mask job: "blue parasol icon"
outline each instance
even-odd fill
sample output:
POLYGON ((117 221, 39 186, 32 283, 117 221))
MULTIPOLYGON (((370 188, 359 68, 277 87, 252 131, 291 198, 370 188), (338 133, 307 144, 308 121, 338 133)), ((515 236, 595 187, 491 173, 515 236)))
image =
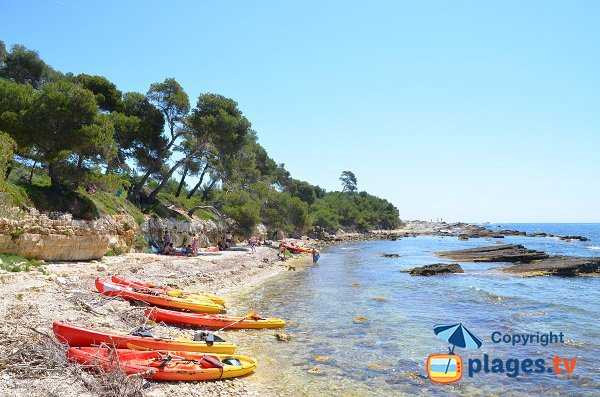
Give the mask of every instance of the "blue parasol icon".
POLYGON ((476 336, 460 323, 456 324, 446 325, 439 324, 434 326, 434 332, 437 336, 453 345, 452 349, 449 349, 452 355, 456 346, 468 349, 477 349, 482 346, 483 341, 476 336))
MULTIPOLYGON (((468 349, 477 349, 482 346, 483 341, 476 336, 460 323, 456 324, 447 325, 439 324, 434 326, 434 332, 437 336, 453 345, 451 349, 449 347, 449 354, 454 354, 454 349, 456 346, 468 349)), ((451 362, 449 358, 445 373, 447 373, 451 362)))

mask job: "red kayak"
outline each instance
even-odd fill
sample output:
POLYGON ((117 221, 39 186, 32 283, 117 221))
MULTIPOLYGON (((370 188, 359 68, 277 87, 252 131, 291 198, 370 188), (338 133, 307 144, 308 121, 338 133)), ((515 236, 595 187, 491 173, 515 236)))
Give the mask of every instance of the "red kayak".
MULTIPOLYGON (((296 246, 284 244, 282 242, 279 246, 285 248, 289 251, 296 253, 312 253, 313 249, 296 246)), ((320 253, 320 251, 315 249, 313 250, 317 253, 320 253)))
POLYGON ((181 309, 202 313, 218 313, 222 311, 223 307, 211 301, 204 299, 200 299, 189 296, 177 297, 173 297, 166 293, 148 288, 136 288, 113 283, 105 280, 96 279, 95 284, 98 291, 106 296, 120 297, 127 300, 142 301, 153 305, 172 308, 181 309))
POLYGON ((151 349, 154 350, 177 350, 195 352, 232 354, 236 348, 235 344, 225 341, 218 336, 207 333, 205 340, 195 340, 184 338, 171 339, 167 338, 159 338, 143 333, 138 333, 138 335, 103 331, 88 328, 62 322, 55 321, 53 324, 53 331, 58 341, 73 347, 90 346, 97 346, 103 343, 110 347, 121 348, 133 348, 139 350, 151 349))
POLYGON ((154 291, 166 293, 177 291, 178 295, 197 297, 200 299, 207 299, 217 304, 224 306, 226 301, 224 299, 214 295, 184 291, 178 288, 174 288, 166 285, 161 285, 154 283, 146 283, 144 282, 126 278, 122 276, 117 275, 113 275, 111 279, 113 283, 132 287, 137 288, 148 288, 154 291))
POLYGON ((210 355, 199 353, 172 351, 140 351, 125 349, 112 349, 104 347, 72 347, 67 350, 67 357, 69 361, 83 365, 90 369, 105 371, 123 371, 128 375, 141 374, 144 378, 158 380, 185 381, 214 380, 237 377, 251 373, 256 369, 257 365, 255 360, 249 357, 233 355, 210 355))
POLYGON ((174 324, 198 326, 205 328, 219 329, 227 327, 227 329, 250 329, 273 328, 281 328, 285 326, 285 320, 274 318, 261 318, 256 316, 244 317, 234 317, 222 315, 208 314, 201 314, 175 311, 157 308, 146 308, 145 313, 147 318, 156 322, 162 322, 174 324))

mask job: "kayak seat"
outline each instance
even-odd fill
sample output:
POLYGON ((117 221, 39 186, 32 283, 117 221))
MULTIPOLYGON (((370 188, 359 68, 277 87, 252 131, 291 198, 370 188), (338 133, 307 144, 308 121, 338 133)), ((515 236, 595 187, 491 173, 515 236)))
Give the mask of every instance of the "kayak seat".
POLYGON ((130 335, 135 336, 143 337, 156 338, 148 331, 143 330, 141 331, 135 331, 130 333, 130 335))
POLYGON ((200 361, 200 365, 204 368, 223 368, 223 363, 213 356, 210 356, 206 355, 208 356, 203 356, 201 360, 200 361))

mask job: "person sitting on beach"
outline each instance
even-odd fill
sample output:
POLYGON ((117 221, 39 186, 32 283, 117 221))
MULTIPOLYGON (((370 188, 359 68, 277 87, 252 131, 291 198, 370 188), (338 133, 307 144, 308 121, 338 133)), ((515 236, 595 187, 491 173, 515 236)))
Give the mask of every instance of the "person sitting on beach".
POLYGON ((192 255, 192 247, 189 243, 188 245, 184 247, 183 252, 185 254, 189 256, 190 255, 192 255))
POLYGON ((168 243, 170 244, 166 244, 162 252, 163 255, 172 255, 174 250, 173 245, 172 243, 168 243))
POLYGON ((253 235, 250 239, 249 242, 250 247, 253 254, 256 252, 257 241, 258 241, 257 237, 253 235))
POLYGON ((217 246, 219 251, 223 251, 225 248, 221 240, 220 239, 217 243, 217 246))

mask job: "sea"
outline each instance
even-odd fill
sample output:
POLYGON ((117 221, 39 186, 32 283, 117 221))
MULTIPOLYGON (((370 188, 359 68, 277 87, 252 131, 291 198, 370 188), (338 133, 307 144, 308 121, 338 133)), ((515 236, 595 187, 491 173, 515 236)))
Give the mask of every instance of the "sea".
POLYGON ((580 256, 600 256, 600 224, 485 224, 491 228, 589 237, 589 241, 562 241, 556 238, 512 236, 501 239, 470 239, 464 242, 453 237, 424 236, 412 238, 339 244, 323 248, 319 264, 313 266, 307 256, 304 265, 274 277, 267 282, 236 293, 230 305, 240 314, 255 310, 264 316, 285 318, 289 323, 284 332, 293 335, 289 342, 277 342, 274 330, 227 332, 238 344, 240 353, 257 357, 260 369, 247 380, 265 385, 276 395, 310 396, 600 396, 600 277, 521 277, 493 269, 509 265, 505 263, 460 263, 464 270, 463 274, 423 277, 413 276, 401 271, 417 266, 448 261, 436 257, 433 252, 493 245, 499 243, 514 243, 553 254, 580 256), (462 358, 462 377, 455 382, 444 384, 433 382, 428 376, 427 360, 430 355, 447 354, 452 345, 434 333, 434 325, 459 323, 483 342, 479 349, 454 348, 454 354, 462 358), (558 336, 545 345, 541 341, 551 333, 558 336), (553 360, 559 360, 561 373, 556 373, 553 360), (532 335, 526 345, 522 344, 523 335, 532 335), (384 253, 401 255, 396 258, 382 257, 384 253), (563 358, 572 371, 565 372, 563 358), (543 358, 542 369, 529 362, 540 363, 543 358))

